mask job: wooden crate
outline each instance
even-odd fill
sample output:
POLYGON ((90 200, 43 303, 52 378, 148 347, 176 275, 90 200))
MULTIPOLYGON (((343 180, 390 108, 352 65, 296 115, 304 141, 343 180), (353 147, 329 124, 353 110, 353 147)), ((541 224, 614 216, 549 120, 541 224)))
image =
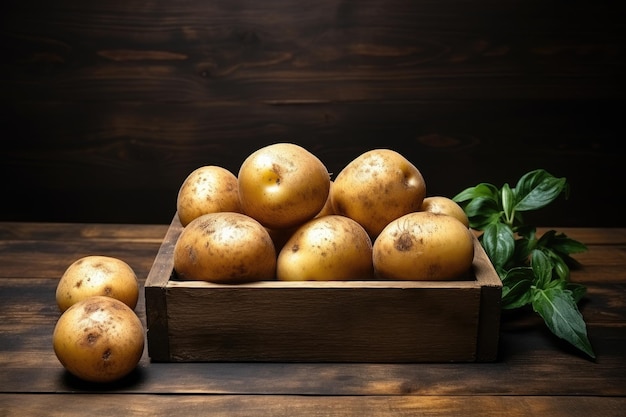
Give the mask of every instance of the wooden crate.
POLYGON ((288 362, 486 362, 496 360, 500 320, 501 281, 476 238, 472 279, 451 282, 413 281, 282 282, 271 281, 234 285, 222 285, 204 282, 177 280, 173 265, 173 250, 182 227, 175 214, 145 284, 149 356, 156 362, 265 361, 288 362))

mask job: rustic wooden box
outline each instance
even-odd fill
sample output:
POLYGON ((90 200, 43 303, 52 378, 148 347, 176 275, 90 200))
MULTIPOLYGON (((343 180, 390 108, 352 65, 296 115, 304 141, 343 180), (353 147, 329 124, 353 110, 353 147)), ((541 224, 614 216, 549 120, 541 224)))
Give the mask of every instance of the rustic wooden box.
POLYGON ((493 362, 497 357, 500 316, 501 282, 479 242, 475 240, 474 279, 448 282, 363 281, 337 282, 288 282, 268 281, 236 285, 221 285, 204 282, 177 280, 173 266, 173 250, 182 227, 175 215, 145 283, 149 355, 153 361, 164 362, 254 361, 299 362, 493 362))

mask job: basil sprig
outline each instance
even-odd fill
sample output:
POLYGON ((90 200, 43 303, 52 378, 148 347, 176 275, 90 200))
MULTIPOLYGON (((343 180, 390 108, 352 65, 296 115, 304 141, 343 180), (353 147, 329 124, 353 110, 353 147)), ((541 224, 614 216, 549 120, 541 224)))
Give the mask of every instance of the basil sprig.
POLYGON ((502 309, 515 309, 530 305, 536 313, 540 315, 551 332, 570 343, 591 357, 596 357, 587 335, 585 322, 578 308, 578 303, 587 291, 583 285, 570 282, 570 268, 580 265, 569 255, 587 250, 585 245, 551 229, 537 238, 536 227, 524 223, 523 213, 545 207, 561 195, 568 196, 569 188, 565 178, 556 178, 544 170, 539 169, 523 174, 513 189, 506 183, 500 188, 488 183, 481 183, 463 190, 453 198, 464 210, 468 217, 471 228, 482 231, 479 240, 503 283, 502 292, 502 309))

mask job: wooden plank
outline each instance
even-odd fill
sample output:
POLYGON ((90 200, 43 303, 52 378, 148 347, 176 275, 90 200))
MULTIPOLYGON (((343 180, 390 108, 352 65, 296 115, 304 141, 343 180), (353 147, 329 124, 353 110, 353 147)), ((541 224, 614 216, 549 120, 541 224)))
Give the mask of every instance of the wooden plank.
POLYGON ((362 152, 377 147, 390 147, 404 154, 419 167, 426 179, 429 194, 454 195, 466 187, 482 182, 512 183, 528 170, 541 167, 556 175, 566 177, 572 188, 569 200, 560 200, 534 217, 540 225, 593 226, 623 226, 609 181, 601 179, 608 177, 616 181, 622 174, 614 144, 623 131, 617 103, 505 101, 490 102, 436 101, 384 101, 370 103, 270 106, 258 103, 203 104, 118 103, 113 113, 109 103, 13 103, 0 114, 8 114, 5 126, 12 127, 14 139, 0 156, 0 174, 22 178, 24 182, 7 184, 9 194, 14 195, 13 204, 0 207, 5 219, 168 224, 175 209, 176 194, 185 177, 194 169, 205 164, 221 165, 236 173, 245 156, 263 145, 278 141, 294 141, 314 151, 335 175, 348 162, 362 152), (48 204, 45 212, 36 201, 64 201, 64 205, 48 204), (99 116, 76 119, 67 117, 80 112, 99 116), (591 216, 599 205, 603 207, 604 216, 591 216), (584 190, 594 189, 596 198, 590 200, 584 190), (507 157, 513 148, 516 156, 514 165, 507 157), (33 186, 39 190, 36 196, 28 192, 33 186))
MULTIPOLYGON (((573 227, 558 227, 557 231, 566 235, 587 245, 594 245, 603 246, 603 249, 597 248, 601 251, 605 248, 611 250, 610 246, 614 245, 621 246, 626 244, 626 228, 613 227, 609 228, 573 227)), ((547 231, 556 228, 546 227, 539 227, 536 232, 540 235, 547 231)))
MULTIPOLYGON (((31 240, 29 234, 34 233, 29 231, 16 232, 11 224, 0 223, 0 248, 3 253, 3 267, 0 271, 1 277, 45 277, 58 279, 70 263, 82 256, 97 253, 121 258, 128 262, 142 281, 146 278, 157 255, 162 239, 156 238, 161 234, 165 236, 167 225, 145 226, 138 229, 125 225, 112 225, 99 227, 91 226, 88 233, 94 236, 87 249, 80 241, 82 231, 71 231, 72 227, 49 224, 41 229, 46 230, 40 240, 31 240), (38 253, 36 262, 31 262, 34 251, 38 253), (22 234, 29 238, 13 237, 15 233, 22 234), (118 243, 116 236, 123 236, 118 243), (55 240, 56 236, 62 237, 60 241, 55 240), (8 235, 8 239, 3 238, 8 235)), ((591 281, 613 282, 617 283, 626 280, 626 272, 622 266, 624 252, 621 246, 609 246, 603 243, 621 241, 621 228, 613 233, 610 229, 587 229, 579 234, 575 232, 571 237, 589 243, 589 251, 573 255, 584 266, 581 271, 573 270, 571 279, 578 282, 585 277, 593 277, 591 281)))
POLYGON ((364 415, 375 417, 390 417, 423 415, 448 417, 452 415, 494 417, 501 417, 503 412, 512 417, 525 417, 529 415, 543 415, 573 417, 586 417, 592 415, 607 417, 622 416, 626 402, 625 398, 582 396, 550 397, 540 396, 414 396, 345 396, 335 397, 313 396, 237 396, 219 395, 152 396, 123 394, 105 395, 96 393, 77 396, 48 394, 41 394, 29 396, 12 394, 0 394, 5 417, 21 417, 25 415, 67 416, 84 415, 87 409, 92 416, 108 416, 119 413, 123 409, 124 416, 162 416, 183 415, 191 417, 208 415, 233 417, 254 415, 259 417, 285 415, 312 416, 324 415, 360 417, 364 415))
POLYGON ((0 250, 3 254, 3 266, 0 270, 0 277, 50 278, 59 279, 70 264, 84 256, 93 255, 102 255, 116 257, 128 263, 135 272, 141 282, 145 280, 149 272, 159 247, 159 241, 137 242, 129 242, 110 240, 95 240, 88 244, 77 241, 41 241, 37 240, 27 241, 9 242, 0 240, 0 250), (37 262, 33 262, 33 253, 37 253, 37 262))
POLYGON ((233 286, 194 281, 176 281, 173 261, 173 249, 183 228, 175 214, 146 283, 146 299, 150 356, 154 361, 197 362, 202 361, 357 362, 433 362, 495 360, 497 352, 501 282, 477 239, 474 239, 475 253, 473 269, 475 279, 463 281, 433 282, 371 281, 286 283, 267 281, 233 286), (481 301, 492 303, 486 306, 480 314, 481 301), (199 321, 198 317, 220 318, 199 321), (483 287, 489 287, 490 291, 482 291, 483 287))
POLYGON ((88 240, 92 241, 107 240, 113 240, 117 242, 148 242, 161 244, 169 225, 129 224, 117 224, 71 223, 13 222, 0 222, 0 240, 5 241, 39 240, 44 241, 67 241, 74 240, 81 241, 88 240))
MULTIPOLYGON (((595 285, 581 310, 588 323, 589 338, 598 356, 597 361, 590 361, 573 348, 555 338, 531 310, 503 314, 497 361, 493 363, 439 364, 423 363, 418 364, 348 363, 321 364, 301 363, 155 363, 150 361, 146 350, 137 371, 124 381, 106 387, 108 392, 139 393, 221 394, 368 395, 465 395, 480 387, 480 393, 494 395, 579 395, 626 396, 626 367, 623 354, 626 350, 626 314, 623 284, 595 285), (566 375, 568 384, 557 383, 554 375, 566 375)), ((51 347, 51 335, 59 313, 54 301, 54 281, 49 279, 4 279, 0 279, 0 392, 49 392, 68 393, 104 389, 73 378, 66 373, 56 358, 51 347)), ((145 300, 141 296, 136 311, 145 324, 145 300)))
POLYGON ((172 361, 255 361, 356 362, 475 361, 479 290, 438 289, 345 288, 271 289, 253 288, 222 289, 210 292, 208 297, 194 297, 195 290, 181 288, 177 291, 170 290, 168 298, 169 332, 172 361), (444 322, 449 330, 442 332, 444 322))
MULTIPOLYGON (((366 148, 389 146, 407 154, 416 165, 423 167, 426 177, 438 178, 437 172, 453 165, 444 161, 452 159, 470 176, 466 181, 489 180, 497 184, 517 180, 523 168, 540 165, 558 175, 561 167, 572 167, 579 160, 598 170, 581 173, 570 169, 565 176, 573 180, 595 178, 607 172, 619 175, 615 141, 625 129, 619 123, 619 100, 588 101, 481 100, 469 101, 454 99, 430 101, 417 98, 398 101, 384 98, 373 102, 320 103, 273 106, 255 100, 229 103, 201 102, 169 103, 115 101, 115 110, 106 102, 51 102, 42 101, 0 103, 6 129, 14 127, 13 140, 4 144, 6 169, 20 174, 29 167, 45 168, 48 176, 37 179, 46 184, 54 184, 49 191, 62 191, 63 180, 79 189, 83 198, 92 197, 89 187, 100 186, 104 192, 120 191, 115 201, 123 202, 130 185, 139 183, 156 197, 164 199, 169 195, 158 193, 163 186, 180 185, 187 174, 201 163, 220 164, 235 172, 248 154, 265 144, 283 140, 295 141, 312 150, 335 172, 366 148), (504 161, 492 159, 497 155, 507 155, 513 148, 516 156, 516 166, 502 166, 504 161), (88 176, 69 176, 64 173, 69 168, 78 174, 85 170, 99 174, 88 176), (483 160, 504 170, 492 172, 480 166, 483 160), (71 118, 76 113, 86 114, 82 119, 71 118), (428 161, 434 157, 441 166, 428 161)), ((33 180, 24 171, 24 180, 33 180)), ((570 198, 577 198, 574 187, 570 198)))
POLYGON ((294 100, 370 100, 384 94, 391 99, 406 99, 418 96, 430 99, 456 98, 539 97, 545 98, 622 97, 614 88, 623 65, 619 37, 621 23, 609 6, 590 3, 569 10, 567 21, 559 18, 557 5, 519 1, 496 5, 491 3, 390 1, 382 7, 378 1, 340 2, 333 0, 321 1, 316 8, 296 6, 292 1, 278 0, 266 3, 235 2, 227 7, 195 0, 175 8, 156 3, 140 10, 122 3, 88 8, 69 0, 56 4, 37 2, 37 7, 13 6, 5 31, 13 45, 9 70, 13 83, 6 83, 8 97, 31 100, 44 94, 52 101, 106 96, 116 100, 135 96, 138 101, 184 101, 216 98, 294 100), (31 82, 33 74, 44 81, 43 86, 31 82), (55 87, 45 82, 49 77, 57 80, 55 87))
POLYGON ((624 33, 618 2, 580 3, 568 8, 566 19, 559 5, 538 1, 486 2, 393 0, 389 2, 324 0, 311 7, 280 0, 252 4, 238 0, 228 4, 193 0, 174 6, 155 1, 140 8, 120 1, 104 5, 85 5, 73 0, 49 2, 34 0, 24 4, 17 2, 4 10, 0 40, 5 50, 0 78, 0 136, 8 138, 0 155, 0 176, 21 179, 5 184, 13 203, 0 206, 0 218, 13 220, 168 223, 173 211, 175 193, 186 175, 201 164, 218 163, 235 171, 246 154, 267 143, 280 140, 298 141, 319 152, 334 173, 359 152, 375 146, 390 146, 406 152, 425 171, 432 194, 451 195, 482 180, 497 183, 514 180, 526 170, 540 166, 572 180, 572 200, 541 213, 541 224, 625 226, 610 184, 624 182, 616 144, 625 135, 620 110, 623 105, 624 33), (603 206, 603 216, 589 215, 603 206))

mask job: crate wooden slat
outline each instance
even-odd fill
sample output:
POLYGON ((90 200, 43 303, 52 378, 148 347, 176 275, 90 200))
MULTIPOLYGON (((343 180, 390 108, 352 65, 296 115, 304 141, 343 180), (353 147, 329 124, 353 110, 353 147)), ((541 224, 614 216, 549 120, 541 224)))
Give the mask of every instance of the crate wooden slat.
POLYGON ((474 279, 442 282, 426 281, 391 281, 295 282, 266 281, 235 285, 222 285, 199 281, 177 281, 173 265, 173 250, 182 227, 175 214, 145 284, 149 355, 153 361, 168 362, 253 361, 295 362, 493 362, 497 357, 500 314, 501 282, 479 242, 475 239, 474 279))

